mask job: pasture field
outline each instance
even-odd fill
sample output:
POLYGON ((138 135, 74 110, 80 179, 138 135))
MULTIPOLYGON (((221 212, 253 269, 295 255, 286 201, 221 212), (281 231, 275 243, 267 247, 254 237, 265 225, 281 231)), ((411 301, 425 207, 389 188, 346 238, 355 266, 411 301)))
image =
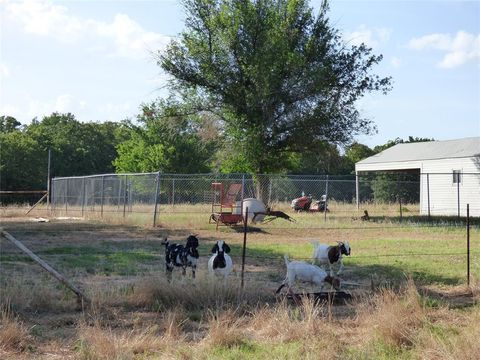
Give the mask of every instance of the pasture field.
MULTIPOLYGON (((3 208, 1 226, 85 291, 92 300, 91 305, 79 310, 74 296, 4 238, 0 239, 0 358, 11 359, 287 359, 477 359, 480 352, 478 338, 480 334, 480 232, 478 219, 474 219, 471 231, 471 287, 466 287, 466 233, 464 225, 455 219, 437 219, 427 222, 413 210, 405 212, 401 223, 396 216, 373 217, 371 222, 363 222, 351 217, 351 208, 342 216, 329 213, 326 222, 322 214, 291 214, 297 222, 292 223, 279 219, 267 224, 253 224, 247 236, 245 288, 240 290, 241 257, 243 238, 243 230, 222 227, 217 231, 208 221, 209 212, 177 207, 174 213, 161 208, 156 228, 151 227, 151 213, 131 213, 126 218, 106 211, 102 222, 89 213, 86 218, 61 220, 51 217, 48 223, 36 223, 23 216, 23 209, 3 208), (345 271, 341 279, 360 284, 353 301, 345 305, 317 303, 307 299, 299 303, 293 303, 273 293, 285 276, 284 253, 291 258, 308 260, 311 256, 313 239, 333 244, 337 240, 348 240, 352 249, 352 256, 344 258, 345 271), (197 279, 182 278, 177 268, 171 283, 165 280, 162 239, 167 236, 177 242, 183 242, 189 233, 198 234, 200 259, 197 279), (217 239, 225 240, 231 247, 235 270, 225 287, 206 275, 206 265, 211 248, 217 239)), ((309 286, 298 285, 297 290, 312 290, 309 286)), ((40 208, 33 216, 47 216, 40 208)), ((343 214, 339 203, 336 214, 343 214)))

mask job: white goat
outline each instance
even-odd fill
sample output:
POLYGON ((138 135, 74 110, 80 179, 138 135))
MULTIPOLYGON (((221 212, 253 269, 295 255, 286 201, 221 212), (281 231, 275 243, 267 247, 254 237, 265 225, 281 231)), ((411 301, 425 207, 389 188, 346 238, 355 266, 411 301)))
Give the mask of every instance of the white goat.
POLYGON ((230 248, 223 240, 218 240, 212 249, 213 254, 210 258, 208 262, 208 270, 210 274, 214 274, 224 276, 225 281, 233 269, 233 265, 231 257, 227 254, 230 252, 230 248))
POLYGON ((299 261, 291 261, 290 263, 286 254, 284 257, 287 270, 286 278, 275 293, 279 293, 284 286, 287 286, 289 293, 296 280, 307 282, 320 286, 320 291, 322 291, 325 283, 326 282, 333 286, 336 290, 340 290, 340 281, 338 278, 328 275, 326 271, 315 265, 314 265, 299 261))
POLYGON ((351 250, 348 242, 338 242, 338 245, 332 246, 326 244, 322 244, 317 241, 312 241, 313 246, 314 244, 313 260, 312 264, 315 264, 316 261, 321 264, 328 264, 330 273, 331 276, 333 274, 332 269, 332 264, 340 263, 340 267, 336 274, 339 275, 341 274, 344 268, 342 257, 342 255, 350 256, 351 250))

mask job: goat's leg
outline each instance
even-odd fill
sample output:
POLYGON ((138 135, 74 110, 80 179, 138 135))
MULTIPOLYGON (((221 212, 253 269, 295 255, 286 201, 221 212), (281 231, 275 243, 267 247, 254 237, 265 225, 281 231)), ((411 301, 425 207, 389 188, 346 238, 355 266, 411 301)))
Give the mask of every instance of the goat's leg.
POLYGON ((282 289, 282 288, 286 286, 286 285, 285 281, 284 283, 282 283, 276 291, 275 293, 278 294, 282 289))
POLYGON ((195 279, 196 273, 196 265, 192 265, 192 278, 195 279))
POLYGON ((172 269, 167 266, 166 273, 168 283, 169 282, 173 281, 172 280, 173 269, 172 269))
POLYGON ((337 270, 337 275, 340 275, 343 271, 344 268, 343 261, 342 259, 339 260, 340 266, 338 272, 337 270))
POLYGON ((332 265, 329 261, 329 272, 330 276, 333 276, 333 272, 332 265))

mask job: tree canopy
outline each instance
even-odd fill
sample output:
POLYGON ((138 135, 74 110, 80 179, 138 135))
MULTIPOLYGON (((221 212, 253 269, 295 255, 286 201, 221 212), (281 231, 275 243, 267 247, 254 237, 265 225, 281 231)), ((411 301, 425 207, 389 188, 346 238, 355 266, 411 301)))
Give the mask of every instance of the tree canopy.
POLYGON ((241 155, 244 167, 255 174, 283 171, 291 164, 290 154, 314 149, 322 141, 342 143, 349 143, 357 133, 370 133, 374 127, 370 121, 363 118, 355 106, 357 100, 367 93, 373 91, 388 92, 392 80, 388 77, 383 78, 371 73, 372 68, 381 61, 382 55, 376 56, 366 45, 350 46, 343 41, 339 32, 330 25, 327 15, 328 7, 326 2, 322 3, 319 13, 315 16, 307 1, 297 0, 185 0, 186 28, 177 39, 172 41, 165 52, 159 56, 159 65, 173 77, 172 90, 193 92, 201 99, 204 107, 220 115, 227 140, 232 143, 241 155))
POLYGON ((118 156, 114 162, 117 172, 150 172, 161 171, 165 173, 194 173, 209 172, 211 163, 214 157, 218 139, 218 135, 208 116, 198 113, 187 115, 190 111, 188 104, 180 105, 174 101, 164 100, 159 100, 144 105, 141 113, 138 117, 139 126, 131 126, 130 138, 117 146, 118 156))

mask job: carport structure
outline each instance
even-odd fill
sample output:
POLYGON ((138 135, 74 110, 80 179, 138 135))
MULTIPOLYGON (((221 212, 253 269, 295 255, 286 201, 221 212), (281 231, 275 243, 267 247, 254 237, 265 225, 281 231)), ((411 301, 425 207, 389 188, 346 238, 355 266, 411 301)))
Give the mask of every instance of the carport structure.
POLYGON ((480 216, 480 137, 471 137, 462 139, 398 144, 379 153, 356 163, 355 167, 356 175, 356 194, 357 208, 359 208, 359 176, 366 173, 379 172, 407 172, 420 174, 420 214, 445 215, 451 215, 466 216, 466 204, 470 203, 470 215, 475 216, 480 216))

